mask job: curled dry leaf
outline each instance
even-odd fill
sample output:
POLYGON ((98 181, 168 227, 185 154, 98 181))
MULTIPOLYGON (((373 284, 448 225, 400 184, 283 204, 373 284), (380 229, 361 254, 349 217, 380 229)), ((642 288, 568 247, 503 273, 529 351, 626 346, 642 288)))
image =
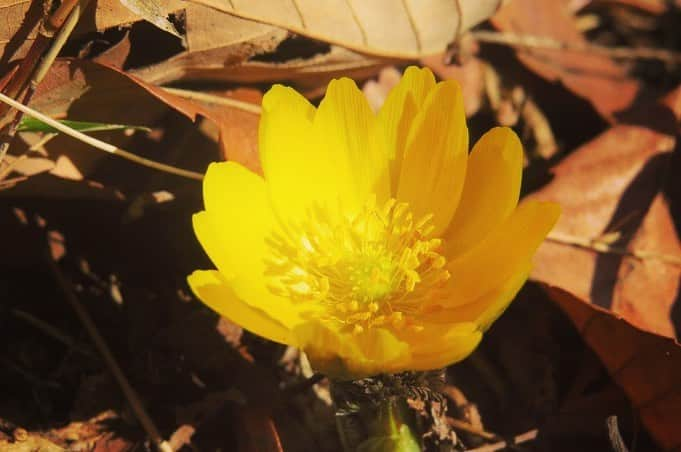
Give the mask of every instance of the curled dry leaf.
MULTIPOLYGON (((26 0, 0 0, 0 69, 10 62, 22 58, 26 53, 37 36, 40 22, 47 13, 44 9, 49 3, 26 0)), ((110 28, 130 24, 142 20, 140 16, 127 8, 118 0, 99 0, 95 2, 91 2, 84 12, 83 17, 74 31, 73 36, 77 37, 93 31, 103 31, 110 28)), ((166 16, 172 12, 176 12, 184 9, 184 3, 179 0, 158 0, 159 14, 166 16)))
POLYGON ((674 144, 675 123, 681 115, 681 87, 663 99, 656 110, 643 112, 658 123, 657 130, 640 125, 618 124, 575 151, 553 169, 554 179, 530 198, 556 201, 563 206, 563 214, 547 242, 542 245, 537 254, 533 278, 569 291, 589 303, 611 310, 639 328, 669 337, 674 336, 674 325, 670 315, 673 305, 677 302, 681 272, 681 247, 666 200, 661 193, 674 144), (665 117, 669 120, 671 128, 660 128, 665 117))
POLYGON ((209 80, 218 81, 227 80, 233 66, 237 66, 255 55, 271 52, 289 35, 287 31, 276 27, 232 16, 198 4, 186 4, 187 50, 160 63, 132 72, 149 83, 162 84, 180 80, 209 80))
MULTIPOLYGON (((629 107, 640 89, 639 82, 628 77, 625 69, 606 56, 592 54, 542 49, 518 49, 517 54, 520 61, 530 69, 548 80, 561 82, 569 90, 591 102, 600 115, 609 120, 614 122, 614 113, 625 110, 629 107)), ((552 38, 560 42, 579 45, 588 43, 577 27, 574 16, 569 11, 567 2, 536 0, 512 0, 506 5, 491 19, 494 26, 503 32, 552 38)))
POLYGON ((681 446, 681 433, 678 422, 681 411, 681 345, 674 340, 638 329, 625 320, 572 294, 557 287, 547 286, 546 289, 552 298, 571 319, 584 339, 600 358, 615 382, 623 388, 651 435, 663 450, 678 450, 681 446))
POLYGON ((411 59, 426 55, 443 52, 459 33, 467 30, 491 16, 501 4, 503 0, 398 0, 351 2, 344 0, 292 1, 286 0, 257 0, 245 1, 223 0, 193 0, 199 3, 233 15, 283 28, 308 37, 338 45, 361 52, 385 57, 411 59))
POLYGON ((225 60, 221 57, 223 49, 200 52, 198 56, 191 53, 179 55, 159 64, 128 72, 151 84, 164 84, 179 80, 226 82, 255 84, 256 83, 273 83, 283 80, 302 91, 310 92, 314 95, 324 94, 315 90, 323 87, 333 78, 345 76, 360 80, 371 77, 393 60, 368 57, 337 46, 331 46, 330 51, 307 58, 297 58, 283 62, 269 62, 253 60, 243 62, 239 57, 234 64, 225 64, 225 60))

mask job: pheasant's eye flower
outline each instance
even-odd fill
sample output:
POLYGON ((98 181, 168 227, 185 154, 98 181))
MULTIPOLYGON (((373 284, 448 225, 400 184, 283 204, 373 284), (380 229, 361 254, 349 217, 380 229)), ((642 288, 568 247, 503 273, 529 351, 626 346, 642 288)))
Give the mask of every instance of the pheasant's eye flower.
POLYGON ((430 70, 410 67, 376 115, 352 80, 344 78, 330 82, 324 99, 317 109, 292 89, 276 85, 264 96, 259 141, 264 178, 233 162, 211 164, 204 179, 205 210, 194 216, 194 232, 218 270, 196 271, 188 279, 195 294, 217 312, 254 333, 274 341, 303 348, 316 370, 341 378, 411 370, 430 370, 461 360, 471 353, 492 321, 500 315, 527 278, 533 253, 559 217, 557 205, 535 202, 518 203, 523 156, 521 144, 510 128, 494 128, 482 137, 468 154, 468 136, 460 88, 455 81, 436 82, 430 70))

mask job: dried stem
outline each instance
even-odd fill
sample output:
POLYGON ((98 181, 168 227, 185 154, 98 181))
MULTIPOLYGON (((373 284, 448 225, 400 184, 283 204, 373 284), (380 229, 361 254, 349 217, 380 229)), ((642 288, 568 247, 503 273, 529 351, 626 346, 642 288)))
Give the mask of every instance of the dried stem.
POLYGON ((92 351, 88 348, 82 346, 75 341, 72 337, 46 322, 20 309, 12 309, 11 313, 16 317, 23 320, 42 332, 72 349, 86 356, 93 356, 92 351))
POLYGON ((595 54, 617 59, 650 59, 677 64, 681 63, 681 53, 663 49, 650 48, 612 47, 588 43, 577 43, 563 42, 547 37, 531 35, 521 35, 513 33, 479 30, 470 32, 477 41, 526 49, 535 49, 558 50, 573 52, 595 54))
POLYGON ((203 174, 179 168, 144 158, 105 142, 84 134, 14 100, 0 92, 0 101, 4 102, 24 113, 41 121, 59 131, 91 146, 103 151, 123 158, 134 162, 141 165, 172 174, 191 179, 199 180, 203 180, 203 174))
POLYGON ((255 104, 238 100, 195 91, 174 88, 162 87, 163 90, 172 94, 188 99, 216 105, 222 105, 236 108, 254 114, 261 114, 262 110, 260 106, 255 104))
POLYGON ((525 433, 515 436, 511 442, 504 441, 479 447, 474 449, 469 449, 468 452, 493 452, 505 449, 511 446, 534 440, 538 436, 538 431, 536 428, 525 433))
POLYGON ((447 417, 447 422, 452 428, 474 434, 475 435, 488 441, 493 441, 499 439, 499 436, 495 434, 481 429, 469 423, 455 418, 447 417))
POLYGON ((551 232, 546 239, 552 242, 579 247, 602 253, 616 254, 631 257, 642 260, 656 259, 669 264, 677 266, 681 266, 681 257, 677 256, 638 250, 629 250, 624 248, 613 246, 605 241, 598 238, 588 238, 555 232, 551 232))

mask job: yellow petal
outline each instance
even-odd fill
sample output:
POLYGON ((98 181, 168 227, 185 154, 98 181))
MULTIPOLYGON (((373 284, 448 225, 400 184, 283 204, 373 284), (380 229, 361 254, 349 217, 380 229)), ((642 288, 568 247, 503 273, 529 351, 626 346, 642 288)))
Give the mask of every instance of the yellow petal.
POLYGON ((518 202, 522 176, 523 154, 522 145, 514 132, 507 127, 497 127, 484 134, 475 145, 470 155, 461 199, 454 216, 445 235, 445 256, 450 257, 463 253, 474 246, 499 225, 512 213, 518 202))
POLYGON ((293 333, 296 340, 307 354, 314 369, 331 377, 342 379, 357 378, 369 376, 383 372, 389 372, 404 369, 403 363, 408 359, 409 351, 409 345, 399 340, 390 331, 380 328, 372 328, 358 334, 340 332, 319 321, 311 321, 302 324, 295 328, 293 333))
POLYGON ((415 337, 412 343, 412 354, 410 362, 406 365, 405 369, 421 371, 438 369, 463 360, 473 352, 482 338, 482 333, 473 322, 448 325, 444 327, 437 325, 425 325, 420 338, 415 337))
POLYGON ((224 162, 211 164, 206 173, 203 184, 205 210, 194 216, 194 227, 199 240, 217 267, 226 275, 262 277, 264 269, 263 257, 267 252, 265 238, 271 231, 273 222, 272 215, 263 179, 237 163, 224 162))
POLYGON ((376 119, 365 97, 353 80, 346 78, 331 81, 314 119, 314 128, 317 146, 316 153, 329 164, 328 173, 320 176, 326 183, 335 185, 334 189, 351 212, 363 205, 369 193, 377 193, 379 201, 386 199, 389 193, 388 158, 385 147, 381 146, 376 136, 376 119))
POLYGON ((269 252, 265 239, 270 233, 274 222, 263 179, 240 165, 232 162, 223 162, 210 164, 204 179, 204 201, 206 210, 193 215, 193 226, 199 241, 210 258, 223 275, 230 280, 230 285, 240 298, 253 306, 266 310, 288 325, 296 324, 299 320, 298 315, 291 307, 291 302, 275 295, 266 287, 264 258, 269 252))
POLYGON ((319 170, 317 167, 325 162, 319 162, 314 158, 315 146, 311 141, 312 125, 315 109, 304 97, 291 88, 275 85, 263 97, 263 108, 259 125, 259 150, 261 163, 270 195, 276 209, 300 216, 310 202, 311 192, 307 183, 319 170))
POLYGON ((510 278, 500 286, 485 294, 478 299, 462 306, 446 309, 437 309, 427 314, 420 316, 419 320, 425 323, 436 324, 441 323, 443 324, 461 322, 474 322, 482 332, 486 331, 497 318, 502 314, 512 301, 527 279, 532 264, 528 262, 523 266, 510 278))
POLYGON ((448 307, 460 306, 468 303, 499 286, 526 265, 540 244, 556 222, 560 214, 560 208, 557 204, 545 202, 530 201, 521 203, 511 216, 494 231, 480 244, 466 253, 449 262, 447 266, 451 276, 446 287, 448 298, 444 303, 448 307))
POLYGON ((340 202, 350 213, 365 201, 370 192, 384 192, 380 196, 386 198, 389 192, 387 174, 387 156, 375 137, 375 118, 365 98, 353 82, 347 78, 330 82, 325 97, 317 111, 301 96, 293 90, 280 87, 275 87, 265 95, 260 126, 260 151, 264 174, 277 212, 284 217, 300 218, 312 204, 321 204, 333 209, 337 208, 340 202))
POLYGON ((397 190, 397 200, 408 202, 417 219, 433 213, 434 235, 440 235, 449 223, 457 207, 464 182, 468 149, 468 135, 460 86, 455 81, 446 81, 438 84, 429 94, 422 109, 414 120, 408 138, 397 190))
POLYGON ((378 126, 385 142, 386 151, 391 161, 392 188, 396 189, 405 149, 407 138, 411 124, 418 111, 423 105, 428 94, 435 86, 435 78, 430 69, 411 66, 404 73, 398 85, 390 92, 378 114, 378 126))
POLYGON ((217 271, 195 271, 188 278, 188 282, 194 294, 214 311, 255 334, 279 343, 295 345, 290 330, 264 312, 251 306, 239 299, 229 285, 228 281, 217 271))

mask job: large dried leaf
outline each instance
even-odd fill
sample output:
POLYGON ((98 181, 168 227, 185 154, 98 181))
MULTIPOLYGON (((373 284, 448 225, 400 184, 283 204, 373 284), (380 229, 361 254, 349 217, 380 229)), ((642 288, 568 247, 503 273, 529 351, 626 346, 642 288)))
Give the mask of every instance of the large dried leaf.
POLYGON ((574 295, 561 289, 549 286, 547 290, 551 297, 570 317, 584 339, 600 358, 616 383, 621 386, 631 401, 649 432, 663 450, 678 450, 681 446, 681 429, 679 429, 679 413, 681 413, 681 345, 673 339, 663 337, 639 329, 628 322, 599 307, 594 306, 574 295))
MULTIPOLYGON (((639 82, 627 76, 626 70, 607 56, 561 50, 531 49, 517 50, 518 58, 530 69, 546 79, 564 84, 569 90, 591 102, 596 110, 608 120, 613 120, 615 113, 627 109, 639 91, 639 82)), ((559 42, 581 46, 588 43, 577 27, 574 17, 568 8, 568 2, 537 0, 512 0, 500 10, 492 19, 492 23, 501 31, 517 34, 551 38, 559 42)))
POLYGON ((670 315, 673 305, 677 302, 681 269, 681 249, 666 200, 661 193, 670 160, 669 156, 675 145, 675 123, 681 114, 681 87, 665 98, 656 109, 648 109, 641 113, 656 122, 657 130, 642 125, 626 124, 616 125, 575 151, 553 169, 555 180, 529 197, 559 202, 563 208, 563 214, 551 235, 557 239, 545 242, 538 250, 533 278, 564 289, 593 304, 610 310, 642 329, 666 336, 674 336, 674 326, 670 315))
POLYGON ((465 31, 491 16, 503 0, 389 0, 352 2, 348 0, 289 1, 283 0, 193 0, 199 3, 233 15, 287 29, 299 34, 366 53, 388 57, 411 59, 444 51, 449 43, 453 41, 457 32, 465 31))

